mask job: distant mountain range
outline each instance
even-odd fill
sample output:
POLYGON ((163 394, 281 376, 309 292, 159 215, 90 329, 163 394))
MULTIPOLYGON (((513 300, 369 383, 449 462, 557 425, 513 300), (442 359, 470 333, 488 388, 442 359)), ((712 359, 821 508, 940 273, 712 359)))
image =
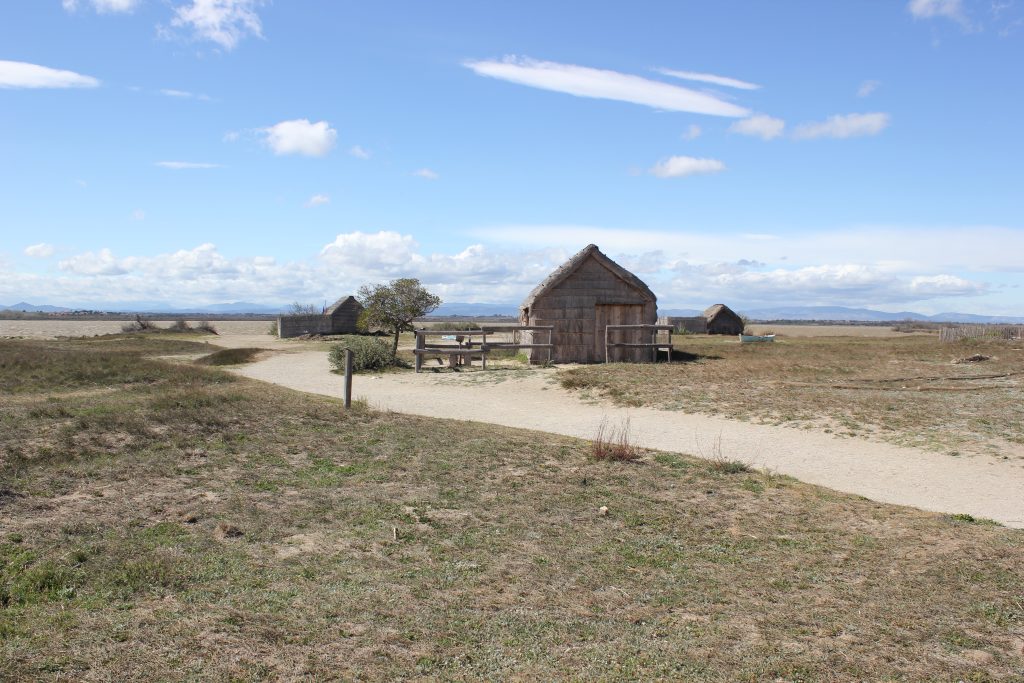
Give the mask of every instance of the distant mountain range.
MULTIPOLYGON (((1024 324, 1024 316, 995 316, 950 312, 928 315, 908 311, 892 313, 872 309, 831 306, 806 306, 748 309, 738 306, 734 310, 754 320, 807 320, 863 322, 896 322, 901 321, 1024 324)), ((249 302, 232 302, 185 308, 172 307, 163 302, 113 302, 90 305, 89 309, 116 312, 133 312, 174 315, 197 314, 257 314, 266 315, 286 312, 287 306, 266 305, 249 302)), ((518 316, 518 305, 512 304, 463 303, 454 302, 443 304, 433 313, 433 317, 457 316, 476 317, 499 316, 518 316)), ((49 313, 61 313, 79 309, 49 305, 37 305, 22 302, 9 306, 0 306, 0 310, 49 313)), ((695 309, 661 309, 659 315, 687 317, 700 315, 702 311, 695 309)))

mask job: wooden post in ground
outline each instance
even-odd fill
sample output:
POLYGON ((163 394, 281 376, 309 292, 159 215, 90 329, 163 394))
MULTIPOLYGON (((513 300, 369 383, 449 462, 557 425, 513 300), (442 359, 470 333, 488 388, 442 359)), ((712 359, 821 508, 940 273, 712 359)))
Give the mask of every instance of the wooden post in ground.
POLYGON ((344 406, 346 409, 351 407, 352 382, 353 366, 353 359, 354 355, 352 349, 345 349, 345 371, 344 394, 344 406))
MULTIPOLYGON (((416 336, 415 347, 416 351, 422 351, 425 346, 425 341, 423 332, 420 330, 414 330, 415 336, 416 336)), ((415 358, 414 360, 415 372, 418 373, 421 371, 423 353, 414 353, 415 358)))

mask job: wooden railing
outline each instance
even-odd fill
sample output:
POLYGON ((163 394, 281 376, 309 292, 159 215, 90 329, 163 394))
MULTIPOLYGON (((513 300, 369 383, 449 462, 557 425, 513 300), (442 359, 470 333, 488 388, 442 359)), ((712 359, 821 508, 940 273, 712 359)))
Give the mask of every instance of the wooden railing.
POLYGON ((651 349, 652 356, 650 361, 657 362, 657 352, 662 349, 667 350, 667 360, 671 364, 672 350, 672 334, 674 329, 673 325, 653 325, 642 324, 638 325, 607 325, 605 329, 605 352, 604 363, 609 362, 609 348, 622 348, 651 349), (609 332, 614 330, 628 330, 642 333, 646 331, 651 331, 650 342, 631 343, 617 342, 611 342, 609 332), (658 331, 668 331, 668 338, 666 342, 658 342, 658 331))
POLYGON ((415 359, 415 371, 420 373, 423 357, 432 355, 448 357, 450 366, 454 367, 475 356, 480 356, 482 368, 486 370, 488 353, 492 350, 501 349, 548 349, 548 363, 550 363, 554 346, 552 342, 553 326, 495 326, 484 327, 479 330, 453 330, 421 329, 414 330, 416 337, 415 347, 413 351, 415 359), (522 343, 517 333, 521 331, 546 331, 548 335, 548 343, 522 343), (487 341, 487 335, 512 333, 512 341, 487 341), (456 343, 428 343, 428 337, 454 337, 456 343), (474 341, 474 337, 480 337, 480 342, 474 341))

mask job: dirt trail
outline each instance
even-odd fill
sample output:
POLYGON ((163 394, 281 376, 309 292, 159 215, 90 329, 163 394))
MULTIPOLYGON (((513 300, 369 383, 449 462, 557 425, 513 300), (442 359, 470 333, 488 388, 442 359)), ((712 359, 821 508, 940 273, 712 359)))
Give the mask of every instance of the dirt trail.
MULTIPOLYGON (((622 408, 606 404, 585 403, 555 384, 553 370, 500 370, 451 374, 401 373, 380 376, 358 375, 354 378, 354 398, 365 398, 372 407, 425 416, 476 421, 592 439, 603 421, 618 427, 628 418, 635 442, 647 448, 741 461, 811 483, 880 501, 948 513, 964 513, 995 520, 1009 526, 1024 528, 1024 465, 985 456, 962 458, 790 428, 752 424, 728 419, 643 408, 622 408)), ((331 373, 325 351, 304 351, 279 355, 236 369, 237 374, 307 392, 341 397, 343 378, 331 373)))

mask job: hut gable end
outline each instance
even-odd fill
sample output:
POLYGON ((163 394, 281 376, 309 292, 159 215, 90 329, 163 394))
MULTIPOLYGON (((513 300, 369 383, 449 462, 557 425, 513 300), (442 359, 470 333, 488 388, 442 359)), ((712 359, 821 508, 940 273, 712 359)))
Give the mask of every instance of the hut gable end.
POLYGON ((555 346, 552 357, 555 362, 595 362, 604 360, 604 324, 652 324, 656 317, 656 296, 640 279, 606 256, 594 245, 589 245, 553 272, 532 291, 521 306, 520 319, 526 325, 553 325, 552 342, 555 346))

